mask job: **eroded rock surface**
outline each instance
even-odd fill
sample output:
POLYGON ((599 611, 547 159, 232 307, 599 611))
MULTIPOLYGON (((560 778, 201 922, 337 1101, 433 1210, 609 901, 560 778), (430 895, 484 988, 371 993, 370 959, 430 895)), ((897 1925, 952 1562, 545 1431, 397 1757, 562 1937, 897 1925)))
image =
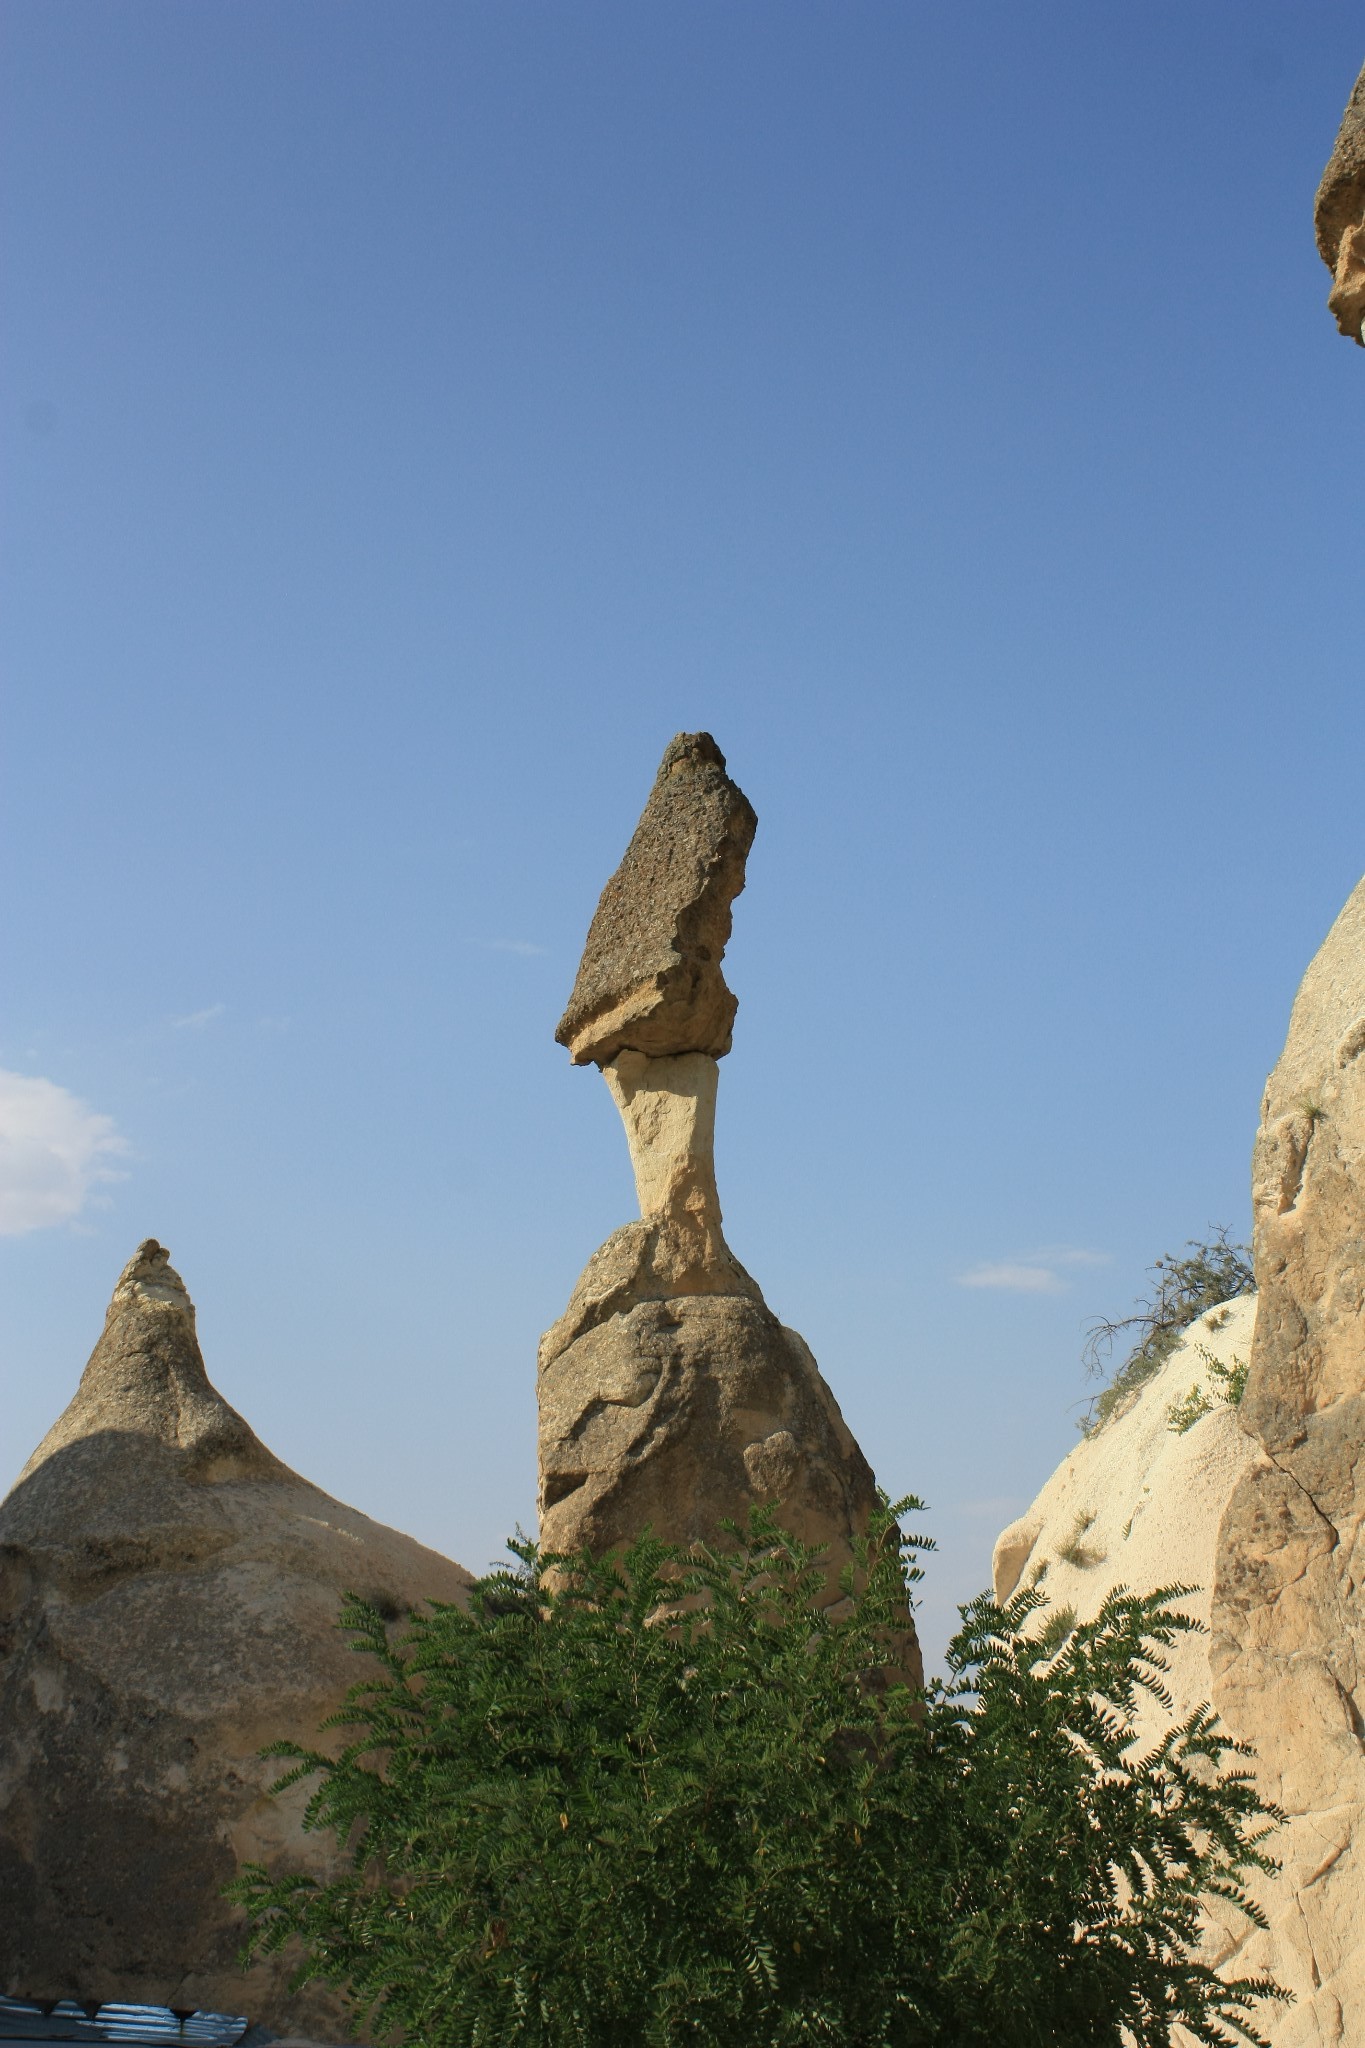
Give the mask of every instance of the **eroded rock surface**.
POLYGON ((726 772, 725 758, 709 733, 678 734, 665 751, 651 794, 621 863, 601 894, 567 1009, 555 1034, 577 1064, 606 1063, 624 1048, 656 1057, 696 1052, 720 1057, 729 1050, 737 1003, 722 977, 721 960, 731 932, 731 904, 744 885, 745 864, 757 824, 753 808, 726 772))
MULTIPOLYGON (((720 977, 719 962, 755 821, 709 735, 683 735, 671 744, 630 851, 599 904, 568 1016, 557 1034, 580 1062, 597 1060, 626 1128, 641 1213, 592 1255, 562 1316, 541 1342, 538 1374, 541 1542, 549 1550, 623 1548, 647 1526, 669 1541, 714 1540, 728 1519, 742 1522, 750 1503, 780 1501, 786 1526, 828 1554, 830 1597, 876 1502, 874 1478, 804 1340, 781 1324, 725 1241, 712 1159, 718 1058, 728 1047, 735 1003, 720 977)), ((919 1651, 910 1631, 901 1665, 912 1680, 919 1677, 919 1651)))
POLYGON ((190 1298, 160 1245, 146 1241, 124 1271, 77 1393, 0 1507, 0 1981, 9 1995, 122 1999, 245 2013, 280 2033, 345 2038, 341 2007, 317 1986, 292 1995, 279 1959, 244 1974, 236 1964, 245 1923, 219 1895, 242 1861, 329 1872, 328 1838, 302 1833, 302 1796, 267 1797, 279 1766, 259 1761, 259 1747, 282 1736, 309 1743, 362 1671, 335 1625, 343 1591, 363 1593, 397 1618, 425 1599, 461 1601, 471 1580, 461 1567, 329 1497, 278 1461, 210 1383, 203 1365, 190 1298))
POLYGON ((713 1540, 727 1519, 742 1519, 750 1501, 782 1501, 784 1523, 804 1541, 828 1546, 833 1574, 852 1556, 852 1536, 865 1528, 876 1497, 873 1477, 807 1347, 753 1292, 645 1293, 649 1268, 642 1260, 634 1268, 629 1296, 597 1320, 579 1319, 577 1336, 559 1348, 553 1331, 541 1347, 539 1374, 542 1543, 554 1551, 624 1547, 647 1526, 669 1541, 713 1540))
POLYGON ((1365 2041, 1365 1623, 1361 1598, 1365 1512, 1365 887, 1354 892, 1306 974, 1293 1008, 1286 1045, 1266 1089, 1253 1166, 1254 1249, 1260 1304, 1242 1419, 1257 1454, 1228 1501, 1218 1538, 1213 1623, 1214 1703, 1235 1734, 1255 1744, 1262 1786, 1292 1817, 1277 1846, 1285 1875, 1265 1896, 1271 1931, 1247 1944, 1246 1956, 1297 1991, 1297 2004, 1273 2024, 1275 2048, 1312 2048, 1365 2041))
POLYGON ((1334 149, 1315 198, 1315 220, 1318 248, 1335 281, 1327 304, 1337 319, 1339 331, 1365 346, 1361 323, 1365 320, 1365 70, 1362 70, 1348 103, 1334 149))

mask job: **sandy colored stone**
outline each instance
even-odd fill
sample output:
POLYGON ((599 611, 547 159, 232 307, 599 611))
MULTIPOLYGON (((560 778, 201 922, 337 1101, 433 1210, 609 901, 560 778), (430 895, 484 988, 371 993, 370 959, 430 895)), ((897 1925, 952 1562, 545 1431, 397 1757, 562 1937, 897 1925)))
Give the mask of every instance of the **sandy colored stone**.
POLYGON ((758 1299, 716 1294, 646 1299, 591 1326, 561 1351, 542 1354, 538 1384, 541 1434, 541 1540, 551 1550, 622 1548, 649 1524, 657 1535, 678 1543, 715 1539, 727 1519, 742 1520, 750 1501, 782 1501, 784 1523, 806 1542, 828 1545, 834 1574, 850 1559, 853 1534, 865 1527, 876 1497, 873 1477, 805 1343, 758 1299))
POLYGON ((1361 72, 1347 106, 1336 142, 1315 198, 1315 220, 1318 248, 1335 281, 1328 302, 1341 332, 1362 345, 1362 320, 1365 316, 1365 70, 1361 72))
POLYGON ((1262 1785, 1292 1816, 1279 1848, 1286 1874, 1266 1897, 1271 1931, 1247 1944, 1247 1956, 1297 1991, 1297 2003, 1273 2028, 1275 2048, 1312 2048, 1365 2041, 1365 1774, 1361 1531, 1365 1518, 1365 958, 1365 882, 1357 887, 1308 970, 1293 1007, 1285 1048, 1267 1084, 1253 1160, 1254 1257, 1261 1301, 1241 1419, 1257 1454, 1228 1501, 1218 1538, 1211 1644, 1214 1702, 1234 1733, 1255 1745, 1262 1785))
POLYGON ((729 1050, 737 1002, 725 983, 720 964, 731 930, 731 904, 744 885, 745 863, 757 824, 753 808, 726 772, 724 757, 709 733, 676 735, 665 753, 647 804, 621 863, 601 893, 569 1003, 555 1034, 577 1064, 606 1063, 624 1048, 657 1057, 700 1052, 719 1058, 729 1050))
POLYGON ((459 1566, 325 1495, 276 1459, 208 1381, 197 1341, 193 1306, 164 1249, 148 1240, 125 1269, 77 1393, 0 1507, 0 1981, 8 1995, 132 2000, 243 2013, 280 2033, 344 2038, 340 2004, 319 1987, 288 1993, 289 1967, 277 1960, 244 1974, 235 1963, 245 1924, 219 1894, 243 1860, 328 1873, 330 1838, 302 1833, 304 1793, 267 1797, 279 1765, 259 1760, 259 1747, 282 1736, 315 1744, 319 1725, 363 1672, 335 1625, 342 1593, 358 1591, 398 1617, 425 1599, 462 1601, 471 1579, 459 1566))

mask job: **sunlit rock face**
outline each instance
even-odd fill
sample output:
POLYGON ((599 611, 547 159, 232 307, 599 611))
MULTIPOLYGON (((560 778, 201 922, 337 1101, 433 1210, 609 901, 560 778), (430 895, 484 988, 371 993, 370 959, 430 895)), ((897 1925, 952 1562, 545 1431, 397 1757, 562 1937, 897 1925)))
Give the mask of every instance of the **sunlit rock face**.
POLYGON ((277 2031, 344 2038, 339 2005, 316 1986, 291 1995, 279 1960, 243 1973, 236 1962, 245 1923, 220 1895, 242 1860, 330 1874, 329 1838, 302 1832, 303 1795, 267 1796, 280 1766, 260 1760, 260 1747, 283 1736, 309 1744, 361 1672, 336 1624, 343 1592, 359 1592, 397 1619, 422 1600, 463 1601, 471 1579, 458 1565, 332 1499, 277 1460, 207 1379, 191 1302, 163 1247, 147 1240, 120 1276, 99 1341, 75 1395, 0 1507, 0 1989, 16 1997, 113 1999, 246 2014, 277 2031))
MULTIPOLYGON (((671 743, 625 858, 601 899, 559 1038, 579 1063, 597 1062, 623 1120, 641 1215, 615 1232, 587 1263, 564 1314, 541 1342, 538 1374, 541 1541, 551 1551, 618 1550, 646 1527, 676 1543, 713 1539, 754 1502, 781 1501, 783 1521, 806 1542, 828 1548, 830 1596, 877 1499, 874 1478, 804 1340, 781 1324, 725 1242, 712 1153, 719 1057, 728 1050, 736 1005, 720 969, 756 820, 709 734, 682 734, 671 743)), ((903 1666, 918 1677, 918 1650, 911 1636, 903 1666)))
POLYGON ((1277 1845, 1284 1875, 1262 1894, 1272 1926, 1247 1944, 1245 1960, 1271 1970, 1297 1994, 1297 2004, 1272 2024, 1276 2048, 1365 2042, 1365 1611, 1362 1607, 1365 1513, 1365 888, 1354 891, 1305 976, 1293 1008, 1285 1048, 1267 1084, 1253 1166, 1254 1246, 1259 1302, 1249 1381, 1239 1415, 1257 1452, 1224 1511, 1216 1553, 1211 1650, 1215 1705, 1236 1735, 1255 1744, 1262 1787, 1291 1817, 1277 1845))
POLYGON ((1337 140, 1315 198, 1315 223, 1319 250, 1334 279, 1328 302, 1342 334, 1365 346, 1361 323, 1365 322, 1365 70, 1361 71, 1347 106, 1337 140))

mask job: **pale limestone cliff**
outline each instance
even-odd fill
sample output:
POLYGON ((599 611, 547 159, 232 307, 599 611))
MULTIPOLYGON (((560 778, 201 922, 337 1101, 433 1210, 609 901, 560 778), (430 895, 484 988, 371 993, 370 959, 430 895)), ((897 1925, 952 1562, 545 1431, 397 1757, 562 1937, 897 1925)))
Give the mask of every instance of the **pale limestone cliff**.
MULTIPOLYGON (((1038 1584, 1050 1603, 1048 1614, 1070 1609, 1079 1620, 1090 1620, 1117 1585, 1143 1591, 1178 1583, 1195 1589, 1180 1605, 1207 1626, 1210 1610, 1217 1536, 1224 1505, 1256 1454, 1209 1363, 1230 1367, 1249 1358, 1256 1305, 1255 1296, 1244 1296, 1198 1318, 1163 1366, 1114 1420, 1078 1442, 1024 1514, 998 1537, 992 1562, 995 1597, 1003 1601, 1022 1585, 1038 1584), (1172 1427, 1171 1410, 1186 1402, 1196 1389, 1211 1405, 1183 1432, 1172 1427)), ((1207 1635, 1180 1638, 1173 1650, 1170 1685, 1181 1716, 1212 1697, 1207 1635)))
POLYGON ((220 1895, 243 1859, 320 1872, 333 1868, 328 1838, 302 1832, 303 1795, 267 1796, 280 1768, 257 1751, 281 1736, 309 1743, 361 1673, 335 1623, 344 1591, 363 1594, 397 1617, 424 1599, 463 1600, 470 1578, 460 1567, 320 1492, 273 1456, 207 1379, 192 1304, 164 1249, 148 1240, 123 1272, 79 1390, 0 1507, 0 1985, 8 1995, 132 2000, 244 2013, 279 2032, 341 2037, 342 2009, 317 1986, 292 1995, 279 1959, 244 1974, 236 1963, 245 1923, 220 1895))
POLYGON ((1294 1993, 1293 2005, 1269 2010, 1259 2022, 1273 2048, 1359 2048, 1365 2037, 1365 1529, 1365 882, 1354 892, 1305 976, 1293 1009, 1286 1045, 1266 1089, 1253 1163, 1254 1255, 1258 1291, 1211 1331, 1206 1317, 1128 1411, 1073 1451, 1026 1515, 1002 1535, 996 1549, 997 1590, 1006 1593, 1045 1563, 1044 1591, 1086 1617, 1117 1582, 1143 1590, 1178 1579, 1203 1589, 1188 1602, 1210 1633, 1181 1647, 1172 1673, 1177 1712, 1210 1699, 1233 1737, 1252 1745, 1261 1793, 1290 1816, 1273 1844, 1282 1871, 1251 1886, 1269 1921, 1265 1932, 1221 1911, 1210 1919, 1209 1957, 1249 1974, 1269 1974, 1294 1993), (1167 1429, 1168 1411, 1198 1379, 1196 1346, 1227 1362, 1233 1351, 1250 1362, 1244 1397, 1236 1410, 1217 1404, 1181 1436, 1167 1429))

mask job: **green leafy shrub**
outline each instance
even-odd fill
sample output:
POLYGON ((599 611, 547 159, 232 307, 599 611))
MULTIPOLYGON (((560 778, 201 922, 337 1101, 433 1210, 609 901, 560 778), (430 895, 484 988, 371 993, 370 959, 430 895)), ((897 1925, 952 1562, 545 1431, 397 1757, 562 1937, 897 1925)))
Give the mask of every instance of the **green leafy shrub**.
POLYGON ((1221 1398, 1226 1404, 1234 1407, 1239 1406, 1245 1393, 1250 1361, 1235 1355, 1228 1365, 1223 1364, 1204 1351, 1204 1347, 1198 1347, 1207 1360, 1210 1373, 1219 1384, 1221 1398))
POLYGON ((1117 1320, 1100 1318, 1090 1327, 1082 1357, 1091 1378, 1105 1378, 1114 1346, 1122 1338, 1133 1337, 1123 1361, 1086 1410, 1080 1425, 1089 1436, 1129 1405, 1131 1399, 1168 1359, 1184 1331, 1203 1313, 1254 1289, 1255 1280, 1248 1246, 1230 1242, 1225 1227, 1212 1228, 1208 1240, 1189 1240, 1183 1255, 1165 1254, 1148 1269, 1153 1283, 1150 1295, 1137 1301, 1133 1313, 1117 1320))
POLYGON ((1168 1408, 1168 1427, 1182 1435, 1206 1414, 1212 1412, 1216 1400, 1232 1407, 1239 1406, 1245 1391, 1249 1362, 1235 1355, 1229 1364, 1222 1363, 1203 1344, 1194 1347, 1203 1361, 1212 1386, 1208 1388, 1193 1384, 1184 1398, 1168 1408))
POLYGON ((1167 1412, 1168 1427, 1177 1434, 1184 1434, 1205 1415, 1212 1412, 1213 1402, 1204 1388, 1195 1382, 1190 1388, 1186 1396, 1170 1405, 1167 1412))
POLYGON ((281 1744, 289 1783, 315 1778, 307 1819, 351 1847, 350 1869, 329 1885, 249 1866, 232 1890, 252 1920, 251 1950, 270 1953, 297 1943, 301 1975, 342 1987, 359 2023, 425 2048, 932 2048, 1094 2048, 1095 2043, 1167 2044, 1177 2022, 1205 2044, 1258 2040, 1249 2016, 1257 1998, 1284 1996, 1263 1980, 1224 1982, 1194 1957, 1202 1900, 1216 1894, 1258 1918, 1240 1888, 1247 1871, 1271 1868, 1262 1845, 1270 1816, 1206 1710, 1144 1746, 1133 1741, 1133 1712, 1146 1694, 1166 1704, 1163 1650, 1193 1622, 1169 1604, 1185 1589, 1142 1597, 1118 1591, 1050 1657, 1025 1631, 1045 1601, 1032 1589, 1001 1609, 983 1597, 964 1609, 946 1683, 914 1693, 898 1674, 917 1542, 895 1528, 909 1501, 882 1514, 835 1611, 820 1607, 820 1561, 758 1510, 731 1549, 680 1554, 645 1535, 620 1563, 543 1557, 519 1541, 516 1566, 481 1580, 469 1606, 418 1614, 396 1642, 374 1609, 352 1604, 344 1622, 373 1668, 336 1721, 351 1737, 338 1757, 281 1744))

